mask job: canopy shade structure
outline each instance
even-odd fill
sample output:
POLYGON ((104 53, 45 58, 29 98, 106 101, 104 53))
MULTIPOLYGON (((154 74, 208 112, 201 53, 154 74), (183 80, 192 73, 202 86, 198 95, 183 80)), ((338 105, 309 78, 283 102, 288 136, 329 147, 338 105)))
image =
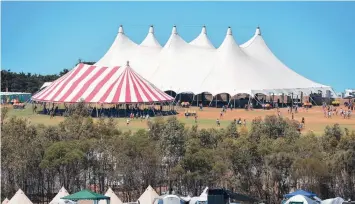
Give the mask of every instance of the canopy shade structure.
POLYGON ((297 190, 293 192, 288 194, 284 195, 285 198, 289 198, 296 195, 301 195, 312 198, 316 196, 317 196, 317 195, 311 192, 306 191, 302 190, 297 190))
POLYGON ((82 191, 66 196, 65 196, 60 199, 69 200, 77 201, 82 200, 110 200, 110 197, 99 194, 88 190, 82 190, 82 191))
POLYGON ((69 195, 69 194, 65 188, 63 187, 62 187, 57 194, 52 200, 49 204, 60 204, 64 203, 65 200, 61 199, 61 198, 69 195))
POLYGON ((154 200, 157 198, 159 198, 159 196, 153 188, 149 185, 143 194, 139 197, 138 202, 141 204, 153 204, 154 200))
POLYGON ((137 72, 150 81, 163 91, 173 91, 177 93, 192 93, 197 94, 205 92, 213 94, 227 93, 233 96, 240 93, 254 94, 259 93, 287 94, 304 92, 304 94, 321 91, 323 92, 330 91, 335 94, 331 87, 314 82, 296 73, 281 62, 271 51, 267 46, 263 39, 259 28, 254 36, 247 42, 239 46, 233 36, 232 30, 229 26, 223 43, 216 49, 208 38, 207 29, 204 25, 201 32, 194 40, 189 43, 184 40, 179 34, 176 26, 173 27, 170 38, 163 47, 159 44, 154 35, 154 30, 152 26, 149 29, 148 35, 140 45, 130 40, 123 31, 123 27, 120 26, 119 31, 112 45, 105 55, 95 64, 99 66, 115 66, 124 64, 128 59, 137 72))
MULTIPOLYGON (((110 197, 110 204, 123 204, 123 203, 114 192, 111 188, 109 188, 106 193, 105 196, 110 197)), ((100 203, 98 204, 106 204, 106 202, 102 200, 98 202, 100 203)))
POLYGON ((29 199, 20 188, 16 193, 10 200, 8 203, 9 204, 33 204, 29 199))
POLYGON ((172 97, 160 90, 148 81, 135 72, 128 64, 124 67, 114 66, 116 67, 101 67, 94 65, 79 64, 72 70, 32 97, 32 101, 49 102, 53 102, 76 103, 82 101, 88 103, 113 104, 145 103, 158 102, 165 102, 175 100, 172 97))

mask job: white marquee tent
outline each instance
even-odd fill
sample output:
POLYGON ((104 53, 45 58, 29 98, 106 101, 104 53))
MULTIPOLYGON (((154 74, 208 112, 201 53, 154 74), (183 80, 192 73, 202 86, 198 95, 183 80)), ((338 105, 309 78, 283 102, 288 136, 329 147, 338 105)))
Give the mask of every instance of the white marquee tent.
POLYGON ((153 204, 155 198, 158 198, 159 196, 153 188, 149 185, 145 191, 139 198, 138 200, 139 204, 153 204))
MULTIPOLYGON (((110 198, 110 204, 123 204, 123 203, 114 192, 111 188, 109 188, 106 193, 105 196, 111 197, 110 198)), ((106 204, 106 200, 101 200, 100 199, 99 204, 106 204)))
POLYGON ((10 200, 8 203, 9 204, 33 204, 29 199, 20 188, 16 193, 10 200))
POLYGON ((208 38, 205 25, 198 37, 189 43, 179 36, 176 26, 173 27, 171 35, 166 44, 162 47, 155 38, 153 26, 150 27, 148 34, 141 44, 137 44, 129 39, 125 34, 122 26, 120 26, 118 34, 108 52, 95 64, 101 66, 123 66, 128 60, 138 73, 164 91, 172 90, 178 93, 187 92, 197 94, 204 92, 210 93, 214 95, 222 93, 227 93, 233 96, 239 93, 256 94, 256 93, 273 94, 300 94, 300 92, 307 94, 320 91, 324 92, 329 91, 336 96, 332 88, 312 81, 296 73, 281 62, 272 52, 267 46, 262 36, 259 28, 257 28, 255 35, 247 42, 239 46, 233 36, 231 28, 228 28, 225 39, 219 47, 215 48, 208 38))

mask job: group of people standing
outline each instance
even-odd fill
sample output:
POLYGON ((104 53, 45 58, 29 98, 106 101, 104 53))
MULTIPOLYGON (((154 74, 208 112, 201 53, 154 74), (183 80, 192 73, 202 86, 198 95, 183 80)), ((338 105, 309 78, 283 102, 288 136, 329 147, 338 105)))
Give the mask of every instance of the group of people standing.
POLYGON ((333 106, 328 106, 325 104, 324 103, 322 107, 323 109, 324 117, 328 118, 332 118, 332 116, 338 116, 338 115, 344 118, 345 119, 349 119, 351 118, 352 110, 350 106, 344 108, 340 108, 337 112, 337 108, 333 106))

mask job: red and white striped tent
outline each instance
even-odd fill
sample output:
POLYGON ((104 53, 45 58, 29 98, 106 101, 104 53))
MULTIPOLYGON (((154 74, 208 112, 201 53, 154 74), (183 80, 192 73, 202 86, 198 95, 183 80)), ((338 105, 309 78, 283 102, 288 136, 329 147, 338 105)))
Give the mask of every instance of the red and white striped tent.
POLYGON ((75 68, 55 81, 50 85, 32 97, 32 101, 62 103, 75 103, 81 101, 88 103, 113 104, 162 102, 171 101, 175 99, 159 89, 135 72, 127 63, 127 67, 100 67, 93 65, 78 64, 75 68))

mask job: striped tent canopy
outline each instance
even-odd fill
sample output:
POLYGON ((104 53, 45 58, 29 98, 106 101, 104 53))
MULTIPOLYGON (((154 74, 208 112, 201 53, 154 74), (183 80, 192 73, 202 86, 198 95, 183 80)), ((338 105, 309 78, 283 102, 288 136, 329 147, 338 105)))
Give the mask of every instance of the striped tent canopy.
POLYGON ((127 63, 127 67, 121 67, 117 66, 113 67, 101 67, 93 65, 78 64, 75 68, 52 83, 47 87, 33 96, 31 100, 41 102, 68 103, 76 103, 82 101, 89 103, 112 104, 138 103, 165 102, 175 100, 170 96, 162 91, 135 72, 127 63))

